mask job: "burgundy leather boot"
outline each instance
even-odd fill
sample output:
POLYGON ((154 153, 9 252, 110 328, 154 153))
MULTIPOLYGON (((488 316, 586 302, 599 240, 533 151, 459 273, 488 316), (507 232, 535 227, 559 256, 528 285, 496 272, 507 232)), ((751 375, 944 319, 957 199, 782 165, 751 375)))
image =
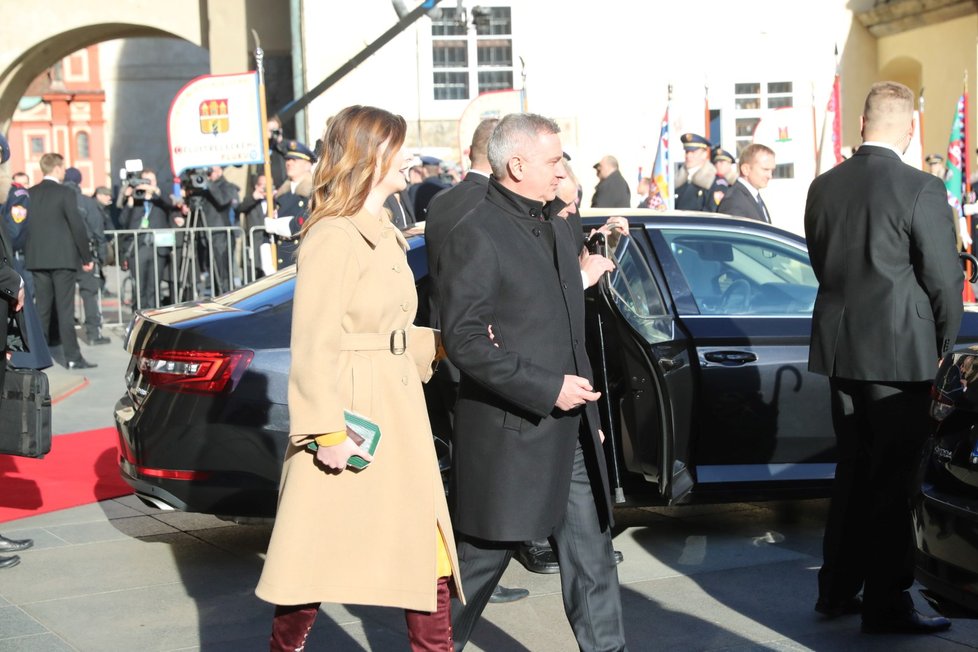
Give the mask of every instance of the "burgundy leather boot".
POLYGON ((303 652, 307 636, 313 625, 318 612, 319 604, 315 603, 300 605, 278 605, 275 609, 272 632, 270 639, 270 652, 303 652))
POLYGON ((432 612, 405 610, 405 615, 412 652, 454 652, 451 624, 449 578, 439 578, 437 586, 437 594, 436 611, 432 612))

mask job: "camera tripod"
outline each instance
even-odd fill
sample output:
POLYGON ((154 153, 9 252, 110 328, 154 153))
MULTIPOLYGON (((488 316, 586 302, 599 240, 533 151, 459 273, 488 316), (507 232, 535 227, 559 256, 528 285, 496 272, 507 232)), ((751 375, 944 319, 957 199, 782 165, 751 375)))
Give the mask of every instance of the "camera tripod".
POLYGON ((196 262, 196 229, 202 220, 204 197, 197 195, 189 195, 190 212, 185 226, 188 231, 184 235, 180 248, 179 258, 180 256, 178 282, 173 295, 180 294, 177 300, 181 302, 196 299, 197 295, 196 262))

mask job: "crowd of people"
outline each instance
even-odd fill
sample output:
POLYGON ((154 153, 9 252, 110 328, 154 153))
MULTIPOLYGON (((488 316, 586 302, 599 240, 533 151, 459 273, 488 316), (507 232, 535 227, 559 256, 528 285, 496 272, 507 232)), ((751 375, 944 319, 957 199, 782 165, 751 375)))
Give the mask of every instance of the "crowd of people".
MULTIPOLYGON (((215 166, 198 198, 205 226, 226 227, 234 210, 246 224, 265 225, 282 265, 297 259, 288 396, 290 426, 277 515, 256 594, 274 605, 270 649, 301 651, 323 601, 403 607, 412 650, 462 650, 490 599, 510 599, 498 583, 512 557, 529 557, 559 572, 565 613, 581 650, 625 650, 626 636, 611 530, 614 519, 592 368, 585 349, 585 292, 614 267, 613 259, 588 251, 578 209, 582 196, 554 120, 526 112, 485 121, 476 129, 469 153, 473 166, 457 184, 436 161, 405 154, 406 121, 380 108, 352 105, 331 118, 315 152, 297 141, 281 140, 280 123, 272 122, 272 180, 259 178, 246 202, 215 166), (433 378, 452 407, 452 467, 448 496, 442 486, 422 385, 433 378), (424 221, 432 289, 426 326, 416 325, 418 299, 404 235, 424 221), (385 442, 374 456, 362 448, 352 422, 365 419, 380 428, 385 442), (264 219, 270 200, 278 206, 278 218, 264 219)), ((815 305, 809 367, 829 377, 839 455, 814 609, 826 619, 861 614, 864 632, 932 633, 948 629, 950 620, 918 613, 908 591, 913 579, 909 492, 914 463, 926 435, 928 389, 938 362, 953 344, 960 324, 963 276, 957 258, 954 221, 940 181, 899 161, 913 137, 913 93, 900 83, 873 84, 862 112, 862 146, 847 160, 811 183, 804 225, 819 289, 815 305)), ((96 220, 105 204, 80 198, 60 155, 42 157, 43 181, 27 190, 30 215, 11 209, 12 223, 27 229, 21 257, 11 252, 0 266, 3 311, 18 311, 30 300, 25 273, 33 277, 34 300, 46 335, 56 326, 70 368, 85 367, 74 339, 73 297, 76 284, 98 288, 96 220)), ((771 223, 761 192, 774 175, 775 152, 760 143, 745 148, 738 159, 695 133, 682 135, 685 159, 676 184, 676 208, 733 214, 771 223)), ((194 208, 162 198, 151 170, 143 170, 143 181, 123 194, 125 225, 134 230, 185 226, 194 208)), ((594 164, 599 181, 591 204, 611 208, 630 206, 633 197, 613 155, 594 164)), ((137 237, 127 258, 143 270, 162 252, 137 237)), ((614 216, 600 229, 608 240, 628 238, 628 221, 614 216)), ((229 255, 230 240, 218 231, 207 238, 213 260, 229 255)), ((217 291, 229 289, 231 278, 214 270, 217 291)), ((647 205, 657 207, 655 184, 645 183, 647 205)), ((0 538, 0 552, 23 544, 0 538)), ((8 237, 17 252, 18 230, 8 237)))

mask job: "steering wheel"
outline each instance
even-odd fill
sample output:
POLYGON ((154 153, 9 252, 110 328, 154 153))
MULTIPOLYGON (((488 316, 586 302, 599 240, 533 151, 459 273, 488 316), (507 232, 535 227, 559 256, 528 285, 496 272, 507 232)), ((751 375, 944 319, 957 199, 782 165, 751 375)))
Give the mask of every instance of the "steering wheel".
POLYGON ((750 283, 744 279, 735 279, 724 292, 720 301, 719 312, 722 314, 744 314, 749 312, 751 303, 751 297, 752 293, 750 283))

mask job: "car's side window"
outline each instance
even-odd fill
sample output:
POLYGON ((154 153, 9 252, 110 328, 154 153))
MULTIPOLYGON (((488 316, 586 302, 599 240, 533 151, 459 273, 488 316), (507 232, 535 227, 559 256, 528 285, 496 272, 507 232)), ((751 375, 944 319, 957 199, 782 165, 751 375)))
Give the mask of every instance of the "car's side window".
POLYGON ((622 237, 609 253, 616 265, 610 276, 610 290, 615 303, 627 321, 650 342, 662 341, 671 338, 671 330, 662 318, 668 316, 668 311, 653 275, 642 253, 633 239, 629 237, 622 237))
POLYGON ((663 229, 662 234, 674 259, 685 278, 701 315, 798 315, 811 314, 817 292, 817 282, 807 255, 803 250, 762 235, 704 229, 663 229))

